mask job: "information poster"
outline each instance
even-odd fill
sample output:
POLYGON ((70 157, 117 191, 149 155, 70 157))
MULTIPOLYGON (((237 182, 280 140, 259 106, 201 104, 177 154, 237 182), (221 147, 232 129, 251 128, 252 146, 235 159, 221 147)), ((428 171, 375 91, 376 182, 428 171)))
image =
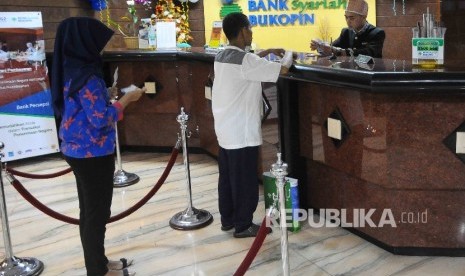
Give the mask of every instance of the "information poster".
POLYGON ((59 152, 57 132, 51 99, 51 93, 45 56, 44 37, 41 12, 0 12, 0 140, 6 146, 3 150, 4 156, 2 162, 59 152))
POLYGON ((156 25, 156 29, 157 49, 176 49, 176 23, 173 21, 157 20, 156 25))

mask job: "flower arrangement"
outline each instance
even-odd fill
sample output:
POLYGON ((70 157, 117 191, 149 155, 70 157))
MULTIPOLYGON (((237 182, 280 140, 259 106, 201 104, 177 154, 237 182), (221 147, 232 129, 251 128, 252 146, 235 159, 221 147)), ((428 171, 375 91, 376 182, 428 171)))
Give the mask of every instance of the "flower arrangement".
POLYGON ((182 7, 174 4, 172 0, 159 0, 155 7, 155 14, 157 19, 166 20, 174 20, 176 23, 176 37, 177 43, 186 43, 189 41, 193 40, 193 38, 190 33, 191 33, 189 24, 188 19, 188 6, 187 2, 182 2, 182 7))
POLYGON ((123 26, 112 20, 108 16, 107 21, 108 19, 108 24, 116 28, 124 37, 133 36, 137 36, 139 29, 138 23, 139 19, 137 12, 136 6, 138 5, 142 6, 147 10, 151 9, 152 1, 148 0, 128 0, 126 2, 129 15, 121 17, 121 21, 122 20, 129 22, 123 26))
POLYGON ((128 31, 132 32, 133 36, 136 36, 137 34, 137 24, 138 20, 137 11, 135 7, 135 1, 133 0, 129 1, 125 1, 127 2, 127 8, 130 15, 130 17, 126 16, 124 16, 121 18, 131 22, 131 24, 128 24, 128 31))
POLYGON ((123 16, 122 19, 130 21, 130 23, 128 26, 128 31, 133 33, 133 37, 138 35, 138 23, 139 19, 137 15, 136 5, 140 5, 145 7, 146 9, 150 9, 151 7, 151 1, 149 0, 128 0, 127 2, 126 0, 127 6, 127 8, 130 16, 123 16))

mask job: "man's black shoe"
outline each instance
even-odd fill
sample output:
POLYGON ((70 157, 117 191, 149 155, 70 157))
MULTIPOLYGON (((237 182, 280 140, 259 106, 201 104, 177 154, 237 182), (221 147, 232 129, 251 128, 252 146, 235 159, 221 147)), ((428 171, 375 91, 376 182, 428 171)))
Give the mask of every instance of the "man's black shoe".
POLYGON ((222 224, 221 229, 223 231, 228 231, 233 229, 234 227, 234 225, 223 226, 222 224))
MULTIPOLYGON (((253 223, 252 224, 249 228, 240 232, 236 232, 232 235, 236 238, 241 238, 256 237, 260 228, 260 226, 253 223)), ((272 232, 271 228, 267 228, 267 234, 268 234, 272 232)))

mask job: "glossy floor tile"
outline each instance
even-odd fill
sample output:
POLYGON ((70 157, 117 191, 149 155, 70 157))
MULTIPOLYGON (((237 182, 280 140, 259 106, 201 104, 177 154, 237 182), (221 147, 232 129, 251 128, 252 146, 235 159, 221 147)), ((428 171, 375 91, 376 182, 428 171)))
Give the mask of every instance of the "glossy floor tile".
MULTIPOLYGON (((170 174, 158 193, 136 212, 121 220, 107 225, 106 254, 114 260, 123 257, 136 259, 132 268, 139 276, 168 275, 232 275, 240 264, 254 239, 234 239, 231 232, 221 232, 217 201, 217 188, 218 170, 216 161, 207 155, 190 153, 191 190, 194 207, 210 212, 214 218, 213 223, 201 229, 188 231, 173 230, 169 225, 169 221, 176 213, 184 210, 187 206, 185 170, 180 153, 170 174)), ((381 249, 341 228, 313 228, 305 224, 300 232, 289 234, 289 254, 291 275, 465 275, 465 258, 451 257, 411 257, 394 255, 381 249)), ((46 265, 42 275, 50 276, 63 275, 85 275, 82 253, 78 233, 78 227, 51 218, 29 204, 4 178, 6 200, 13 252, 18 257, 36 257, 46 265)), ((122 156, 124 170, 138 175, 141 179, 139 183, 128 187, 115 189, 112 210, 112 214, 117 214, 132 206, 148 193, 162 173, 169 159, 169 153, 147 153, 125 152, 122 156)), ((68 216, 77 217, 78 207, 74 177, 70 173, 56 178, 42 180, 18 178, 25 187, 38 199, 49 207, 68 216)), ((268 236, 246 275, 282 275, 280 232, 276 227, 273 233, 268 236)), ((10 164, 20 171, 39 174, 55 172, 68 168, 66 164, 59 156, 35 158, 10 164)), ((262 190, 260 202, 254 217, 255 222, 260 222, 265 214, 262 190)), ((5 252, 2 241, 1 255, 5 252)))

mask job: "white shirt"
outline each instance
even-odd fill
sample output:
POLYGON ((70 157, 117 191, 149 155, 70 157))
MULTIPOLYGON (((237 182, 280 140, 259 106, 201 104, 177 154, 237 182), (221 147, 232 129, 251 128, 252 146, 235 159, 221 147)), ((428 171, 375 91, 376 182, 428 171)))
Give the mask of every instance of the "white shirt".
POLYGON ((240 48, 233 46, 227 46, 224 51, 220 52, 215 59, 214 65, 215 77, 212 92, 212 108, 214 119, 215 130, 219 145, 225 149, 235 149, 253 146, 262 145, 261 124, 262 100, 262 93, 261 82, 277 82, 281 68, 281 63, 271 62, 254 54, 245 52, 240 48))

